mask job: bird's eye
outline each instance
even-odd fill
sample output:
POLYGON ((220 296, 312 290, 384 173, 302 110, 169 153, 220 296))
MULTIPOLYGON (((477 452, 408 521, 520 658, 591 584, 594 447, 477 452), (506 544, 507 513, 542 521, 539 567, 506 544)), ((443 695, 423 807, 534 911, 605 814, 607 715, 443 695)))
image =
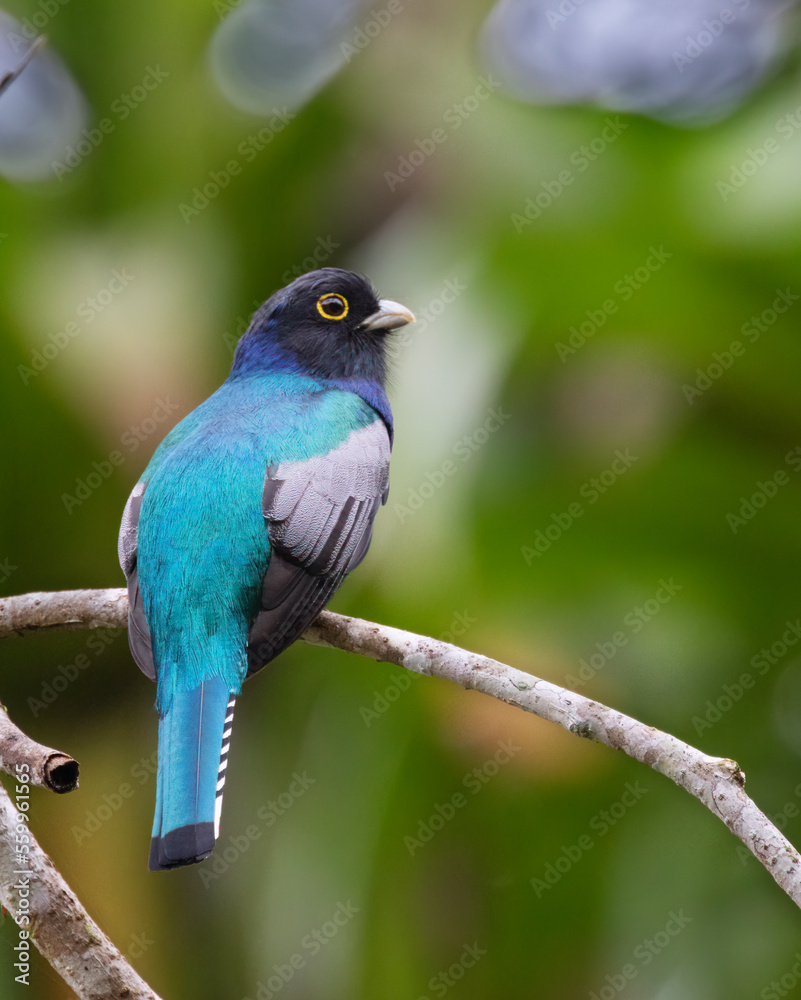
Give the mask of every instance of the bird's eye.
POLYGON ((348 315, 349 307, 347 300, 342 295, 331 293, 327 293, 319 298, 317 302, 317 311, 325 318, 331 320, 342 320, 348 315))

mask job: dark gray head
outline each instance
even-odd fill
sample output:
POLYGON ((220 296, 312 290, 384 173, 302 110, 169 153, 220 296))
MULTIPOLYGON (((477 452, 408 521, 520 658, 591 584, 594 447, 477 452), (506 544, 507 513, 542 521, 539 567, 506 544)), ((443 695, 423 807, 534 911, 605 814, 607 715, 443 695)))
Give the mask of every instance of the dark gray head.
POLYGON ((303 275, 276 293, 255 313, 250 326, 238 344, 234 360, 233 374, 282 369, 331 380, 353 379, 375 381, 383 386, 386 372, 385 353, 386 336, 389 332, 414 320, 412 313, 397 302, 379 299, 375 291, 365 278, 353 272, 336 268, 322 268, 303 275))

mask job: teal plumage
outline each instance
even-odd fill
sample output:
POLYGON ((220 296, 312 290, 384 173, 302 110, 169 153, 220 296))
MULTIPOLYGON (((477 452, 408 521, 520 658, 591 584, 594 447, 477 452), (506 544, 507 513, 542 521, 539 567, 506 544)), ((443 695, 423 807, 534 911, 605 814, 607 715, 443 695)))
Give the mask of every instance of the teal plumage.
POLYGON ((228 382, 177 425, 155 453, 142 478, 148 485, 140 512, 138 578, 145 598, 145 613, 154 634, 154 652, 161 666, 158 677, 157 706, 166 712, 177 687, 190 688, 216 675, 237 691, 245 676, 248 627, 258 610, 262 581, 269 565, 270 547, 260 504, 266 467, 327 453, 342 443, 352 429, 366 426, 379 418, 359 396, 339 390, 328 391, 317 381, 284 374, 239 378, 228 382), (219 586, 209 590, 208 580, 218 581, 219 586), (165 626, 177 614, 170 629, 165 626))
POLYGON ((379 301, 363 278, 330 267, 301 277, 262 306, 238 347, 231 375, 218 391, 182 420, 161 443, 128 501, 120 533, 120 560, 129 582, 131 650, 143 671, 157 682, 157 708, 160 716, 158 785, 150 864, 155 870, 190 863, 208 855, 217 836, 234 701, 246 676, 270 661, 310 623, 345 576, 365 556, 377 507, 385 501, 392 423, 384 388, 384 345, 387 332, 413 319, 398 303, 379 301))

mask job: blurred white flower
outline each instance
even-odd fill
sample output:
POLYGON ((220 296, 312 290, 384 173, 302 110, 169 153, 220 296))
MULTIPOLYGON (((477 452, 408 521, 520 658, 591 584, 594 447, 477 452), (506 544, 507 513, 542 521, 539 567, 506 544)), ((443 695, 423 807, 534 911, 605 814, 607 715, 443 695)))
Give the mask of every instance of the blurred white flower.
POLYGON ((27 181, 42 180, 53 176, 51 165, 78 134, 85 120, 85 104, 79 89, 59 59, 41 43, 37 43, 33 33, 4 13, 0 11, 0 174, 13 181, 27 181))
POLYGON ((362 0, 244 0, 227 15, 213 36, 210 53, 214 78, 225 96, 240 109, 257 114, 273 113, 275 107, 294 109, 306 102, 348 61, 348 30, 352 27, 362 0))
POLYGON ((767 73, 783 49, 788 33, 787 10, 795 0, 501 0, 491 13, 483 29, 482 46, 490 68, 514 95, 538 103, 591 103, 621 111, 636 111, 667 121, 715 120, 732 111, 767 73))

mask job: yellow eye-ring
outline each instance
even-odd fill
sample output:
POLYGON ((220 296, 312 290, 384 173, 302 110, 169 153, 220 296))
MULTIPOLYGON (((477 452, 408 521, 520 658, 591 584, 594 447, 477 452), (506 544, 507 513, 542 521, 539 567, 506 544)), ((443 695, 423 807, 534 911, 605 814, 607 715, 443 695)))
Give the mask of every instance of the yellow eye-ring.
POLYGON ((327 293, 319 298, 316 305, 319 313, 325 318, 331 320, 342 320, 347 316, 349 309, 349 305, 347 301, 343 296, 333 293, 327 293))

